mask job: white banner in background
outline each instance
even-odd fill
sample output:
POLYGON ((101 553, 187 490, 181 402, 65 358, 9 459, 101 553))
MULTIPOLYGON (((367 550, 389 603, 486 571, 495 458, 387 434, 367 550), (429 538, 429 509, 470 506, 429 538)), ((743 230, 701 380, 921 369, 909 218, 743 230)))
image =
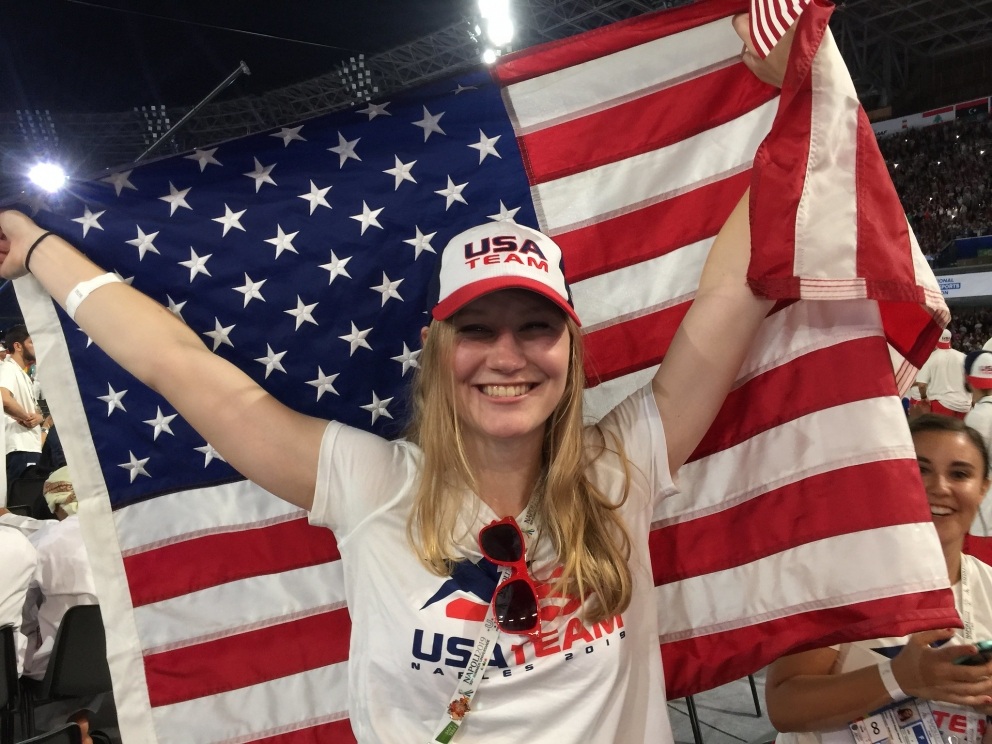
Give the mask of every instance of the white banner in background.
POLYGON ((992 296, 992 272, 981 272, 979 273, 960 274, 945 276, 937 276, 936 278, 944 297, 950 299, 992 296))

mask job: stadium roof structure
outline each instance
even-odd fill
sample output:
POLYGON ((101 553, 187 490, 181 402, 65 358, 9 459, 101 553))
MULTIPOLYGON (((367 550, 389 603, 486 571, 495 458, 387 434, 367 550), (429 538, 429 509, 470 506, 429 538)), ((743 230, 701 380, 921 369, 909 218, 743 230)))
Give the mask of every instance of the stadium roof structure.
MULTIPOLYGON (((36 106, 0 111, 0 195, 11 192, 13 165, 47 155, 67 159, 75 175, 95 176, 101 169, 125 166, 140 156, 185 115, 193 114, 156 155, 189 150, 340 109, 479 64, 483 44, 474 32, 473 1, 447 2, 420 0, 413 4, 383 3, 382 22, 365 26, 349 40, 352 52, 344 50, 315 77, 255 93, 223 96, 202 106, 156 104, 155 93, 148 93, 145 100, 115 100, 107 111, 75 111, 58 106, 60 87, 68 88, 72 75, 50 75, 42 81, 23 80, 50 88, 55 101, 44 108, 36 106), (436 21, 439 27, 386 49, 363 54, 353 49, 380 49, 383 38, 402 38, 402 30, 394 27, 404 20, 411 30, 436 21), (418 26, 401 17, 404 8, 423 8, 418 26), (390 20, 389 7, 396 11, 397 19, 390 20)), ((870 106, 886 105, 894 92, 906 85, 913 61, 992 44, 992 0, 847 0, 840 4, 831 26, 863 100, 870 106)), ((518 33, 516 49, 560 38, 650 11, 695 2, 689 0, 520 0, 514 3, 518 33)), ((59 37, 61 45, 80 44, 66 56, 84 60, 114 51, 88 40, 89 33, 59 37)), ((283 33, 305 37, 312 15, 284 13, 288 28, 283 33)), ((134 4, 128 0, 104 0, 117 6, 111 8, 80 0, 43 0, 66 3, 65 7, 83 6, 123 11, 134 4)), ((154 44, 159 52, 164 41, 132 39, 136 49, 154 44)), ((103 92, 116 84, 107 77, 96 90, 103 92)), ((152 68, 148 59, 135 59, 135 67, 152 68)), ((268 51, 265 60, 283 64, 291 59, 271 59, 268 51)), ((289 44, 285 52, 287 58, 299 48, 289 44)), ((215 0, 210 7, 222 7, 226 2, 215 0)))
POLYGON ((992 0, 841 0, 832 22, 833 31, 863 100, 868 106, 889 104, 892 93, 906 86, 913 61, 926 60, 992 45, 992 0))

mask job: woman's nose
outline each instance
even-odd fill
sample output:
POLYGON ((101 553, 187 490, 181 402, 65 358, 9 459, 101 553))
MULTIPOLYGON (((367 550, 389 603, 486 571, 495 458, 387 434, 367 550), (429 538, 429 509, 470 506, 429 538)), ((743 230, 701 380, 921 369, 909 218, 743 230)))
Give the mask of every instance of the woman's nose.
POLYGON ((512 371, 520 368, 525 364, 525 360, 522 347, 515 333, 509 330, 503 330, 498 333, 491 348, 490 364, 493 368, 503 372, 512 371))

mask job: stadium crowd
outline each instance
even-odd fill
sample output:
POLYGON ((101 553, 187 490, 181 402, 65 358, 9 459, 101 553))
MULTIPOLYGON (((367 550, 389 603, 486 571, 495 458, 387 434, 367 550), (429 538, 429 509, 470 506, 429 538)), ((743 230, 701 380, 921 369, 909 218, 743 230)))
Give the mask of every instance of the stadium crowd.
POLYGON ((992 233, 992 119, 987 114, 917 129, 910 129, 879 139, 879 145, 905 210, 925 255, 940 266, 954 254, 945 250, 955 237, 973 237, 992 233))

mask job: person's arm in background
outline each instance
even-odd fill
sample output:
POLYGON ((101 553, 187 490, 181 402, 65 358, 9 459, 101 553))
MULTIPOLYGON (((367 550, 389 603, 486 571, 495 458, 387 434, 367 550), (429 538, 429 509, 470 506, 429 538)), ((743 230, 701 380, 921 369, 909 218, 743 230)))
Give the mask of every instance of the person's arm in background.
MULTIPOLYGON (((769 667, 766 680, 766 703, 770 722, 780 732, 828 731, 839 728, 893 702, 883 682, 877 665, 842 673, 832 673, 839 651, 827 647, 780 658, 769 667)), ((900 688, 909 696, 977 707, 992 704, 992 662, 981 666, 954 665, 954 659, 978 652, 976 647, 967 645, 947 645, 931 649, 930 643, 951 638, 954 630, 937 630, 915 634, 891 662, 893 675, 900 688)))

